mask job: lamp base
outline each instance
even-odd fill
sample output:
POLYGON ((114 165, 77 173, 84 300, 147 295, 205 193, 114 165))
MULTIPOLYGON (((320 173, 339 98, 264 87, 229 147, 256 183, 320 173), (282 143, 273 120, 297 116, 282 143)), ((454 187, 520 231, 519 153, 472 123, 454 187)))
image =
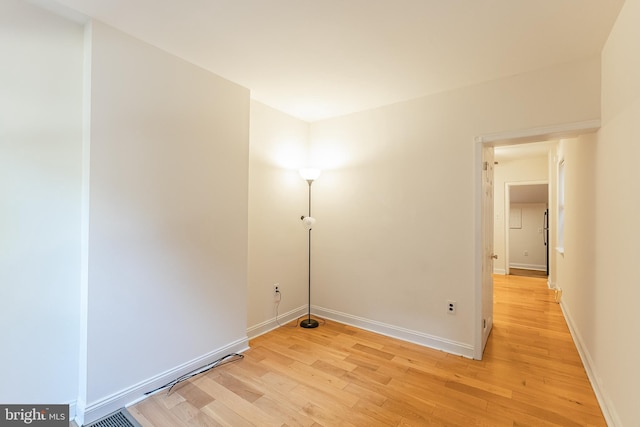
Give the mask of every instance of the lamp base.
POLYGON ((303 328, 315 328, 319 326, 319 322, 313 319, 305 319, 300 322, 300 326, 303 328))

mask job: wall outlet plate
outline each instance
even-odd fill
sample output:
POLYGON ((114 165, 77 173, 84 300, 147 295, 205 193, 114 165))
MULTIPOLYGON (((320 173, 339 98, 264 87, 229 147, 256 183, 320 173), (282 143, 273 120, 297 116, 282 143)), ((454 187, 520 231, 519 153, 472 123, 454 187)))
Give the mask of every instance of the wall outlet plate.
POLYGON ((447 303, 447 312, 452 315, 455 315, 456 313, 456 301, 448 300, 447 303))

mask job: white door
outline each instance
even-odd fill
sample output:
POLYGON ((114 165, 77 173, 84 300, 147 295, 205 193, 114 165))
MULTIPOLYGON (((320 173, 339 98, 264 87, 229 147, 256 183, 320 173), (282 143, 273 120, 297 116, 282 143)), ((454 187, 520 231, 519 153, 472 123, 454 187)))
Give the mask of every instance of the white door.
POLYGON ((494 227, 494 202, 493 198, 494 194, 493 182, 494 176, 494 151, 493 147, 483 147, 482 159, 483 163, 482 190, 482 240, 483 244, 482 279, 482 320, 481 324, 482 332, 482 350, 483 352, 492 327, 493 315, 493 265, 494 255, 493 251, 494 227))

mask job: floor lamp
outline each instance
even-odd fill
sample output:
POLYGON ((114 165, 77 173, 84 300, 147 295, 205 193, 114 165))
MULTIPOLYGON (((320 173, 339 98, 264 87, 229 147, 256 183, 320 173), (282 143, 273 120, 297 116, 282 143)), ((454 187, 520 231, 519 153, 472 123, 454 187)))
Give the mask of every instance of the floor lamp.
POLYGON ((301 321, 300 326, 304 328, 316 328, 319 324, 315 319, 311 319, 310 306, 311 308, 311 233, 314 222, 315 224, 315 219, 311 215, 311 188, 313 181, 319 177, 320 173, 320 169, 301 169, 299 172, 303 179, 307 181, 309 187, 308 194, 308 210, 309 208, 308 216, 302 216, 301 218, 304 228, 308 230, 308 318, 301 321))

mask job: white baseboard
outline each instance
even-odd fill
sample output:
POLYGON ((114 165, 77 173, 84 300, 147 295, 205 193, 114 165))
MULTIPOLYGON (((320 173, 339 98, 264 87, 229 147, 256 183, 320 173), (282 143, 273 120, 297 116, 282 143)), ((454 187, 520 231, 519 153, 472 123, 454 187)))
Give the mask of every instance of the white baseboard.
POLYGON ((71 419, 75 421, 77 425, 81 427, 85 424, 84 414, 85 412, 84 407, 85 409, 86 405, 83 400, 79 399, 76 402, 76 409, 75 416, 71 419))
POLYGON ((69 420, 75 420, 76 416, 77 404, 77 400, 76 402, 75 400, 68 403, 69 407, 69 420))
POLYGON ((594 363, 575 324, 568 309, 565 304, 564 300, 561 300, 560 306, 571 334, 588 377, 600 406, 607 425, 611 427, 623 426, 610 400, 606 398, 598 376, 596 372, 594 363))
POLYGON ((494 268, 493 270, 493 274, 500 275, 506 275, 506 270, 504 269, 494 268))
POLYGON ((521 263, 509 263, 509 268, 523 269, 541 271, 546 271, 546 265, 527 264, 521 263))
POLYGON ((427 347, 466 357, 472 360, 474 353, 474 349, 472 345, 467 344, 454 341, 412 330, 348 314, 325 308, 317 307, 312 306, 312 313, 320 317, 325 318, 394 338, 410 342, 427 347))
POLYGON ((309 311, 306 305, 305 305, 278 316, 277 321, 275 317, 248 328, 247 333, 248 339, 252 339, 271 331, 285 324, 302 316, 309 311))
POLYGON ((79 401, 77 404, 77 414, 75 418, 76 422, 81 426, 95 421, 123 407, 127 407, 148 397, 144 394, 161 386, 177 378, 198 368, 213 362, 230 353, 240 353, 248 350, 248 338, 244 337, 223 347, 196 358, 131 386, 113 394, 92 402, 85 407, 84 403, 79 401))

